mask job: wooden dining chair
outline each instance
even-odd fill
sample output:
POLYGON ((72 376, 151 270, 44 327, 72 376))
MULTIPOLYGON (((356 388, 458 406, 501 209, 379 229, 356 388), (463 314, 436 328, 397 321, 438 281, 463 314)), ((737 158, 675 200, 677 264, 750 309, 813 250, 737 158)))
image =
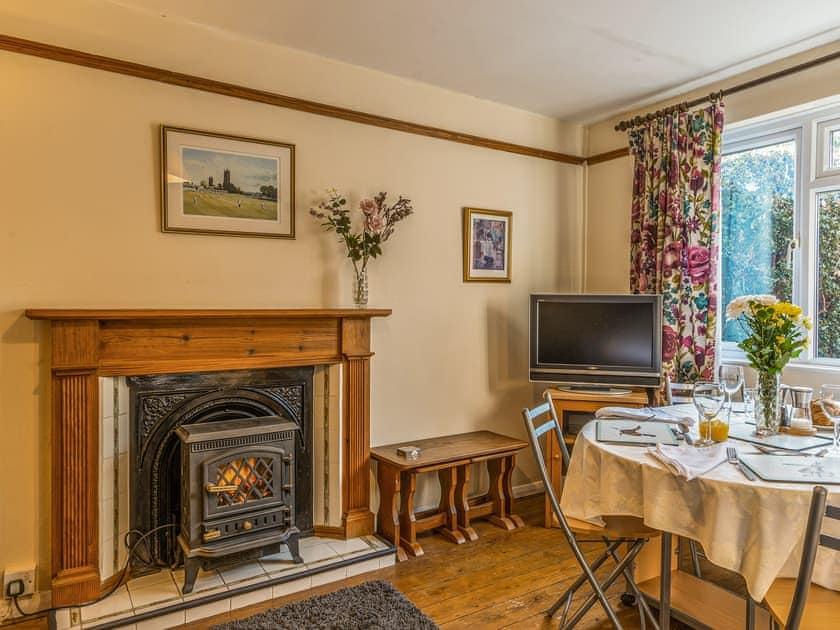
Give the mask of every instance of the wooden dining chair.
POLYGON ((624 577, 639 611, 641 628, 645 630, 647 617, 655 629, 659 627, 644 597, 640 592, 633 577, 631 569, 633 562, 647 540, 658 535, 658 531, 646 527, 640 518, 625 516, 604 516, 604 527, 566 516, 561 508, 546 467, 540 437, 553 431, 560 448, 564 465, 568 466, 570 457, 550 395, 546 391, 545 402, 532 409, 523 408, 522 414, 529 441, 541 475, 553 512, 581 570, 581 574, 545 613, 552 618, 562 606, 563 610, 559 625, 560 629, 571 628, 578 623, 593 605, 598 601, 615 628, 621 630, 621 625, 605 594, 606 590, 620 577, 624 577), (602 542, 606 549, 590 564, 580 548, 579 542, 602 542), (592 592, 566 621, 575 593, 586 583, 590 585, 592 592), (610 558, 615 562, 615 567, 603 581, 599 582, 594 573, 610 558), (620 557, 618 551, 622 545, 627 545, 625 555, 620 557))
POLYGON ((818 548, 822 546, 840 552, 840 538, 826 534, 821 532, 824 517, 840 521, 840 507, 827 505, 827 490, 821 486, 816 486, 813 491, 805 534, 805 540, 797 579, 783 578, 775 580, 766 595, 765 602, 774 619, 774 629, 782 624, 785 630, 821 630, 840 627, 840 592, 835 591, 811 584, 818 548))

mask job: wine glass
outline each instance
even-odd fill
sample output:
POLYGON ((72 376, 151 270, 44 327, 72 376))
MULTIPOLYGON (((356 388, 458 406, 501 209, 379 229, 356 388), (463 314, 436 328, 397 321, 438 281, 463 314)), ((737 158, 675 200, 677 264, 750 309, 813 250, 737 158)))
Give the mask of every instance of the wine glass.
POLYGON ((825 415, 834 425, 834 442, 833 446, 825 456, 830 457, 840 458, 840 385, 824 384, 820 390, 820 398, 819 405, 825 415))
POLYGON ((724 389, 726 395, 725 404, 727 411, 727 422, 730 418, 732 409, 732 395, 736 393, 742 386, 744 382, 744 372, 742 367, 737 365, 721 365, 719 368, 719 380, 724 389))
POLYGON ((725 392, 723 387, 720 383, 714 382, 697 382, 694 387, 692 399, 701 419, 700 425, 700 439, 695 441, 695 446, 701 447, 713 444, 715 442, 711 439, 712 423, 712 419, 721 411, 725 397, 725 392), (702 419, 705 418, 705 423, 702 419))

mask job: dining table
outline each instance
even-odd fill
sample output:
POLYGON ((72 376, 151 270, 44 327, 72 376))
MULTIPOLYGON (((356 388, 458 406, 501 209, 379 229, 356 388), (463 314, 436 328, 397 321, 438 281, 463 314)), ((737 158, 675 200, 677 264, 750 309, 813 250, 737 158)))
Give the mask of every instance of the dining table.
MULTIPOLYGON (((757 478, 750 481, 738 467, 726 461, 690 480, 675 474, 651 453, 653 446, 599 441, 596 436, 596 420, 591 421, 579 431, 563 482, 561 505, 564 515, 598 524, 605 515, 627 515, 641 518, 648 527, 661 531, 657 571, 639 586, 660 608, 660 628, 667 630, 672 611, 677 618, 716 628, 749 626, 756 609, 748 601, 681 571, 671 563, 676 535, 699 542, 707 559, 717 566, 742 575, 751 601, 761 602, 776 577, 797 577, 813 483, 770 482, 757 478)), ((818 554, 812 582, 829 589, 840 590, 840 554, 821 547, 818 554)), ((692 405, 677 405, 661 409, 676 417, 698 417, 692 405)), ((734 447, 740 455, 760 452, 752 443, 729 438, 726 445, 734 447)), ((840 485, 828 485, 829 503, 840 504, 840 485)), ((731 426, 749 422, 743 413, 732 413, 731 426)), ((836 521, 827 521, 825 532, 840 536, 836 521)), ((688 435, 698 438, 698 425, 695 421, 688 435)), ((760 620, 770 620, 764 609, 758 608, 760 620)), ((698 448, 680 440, 680 449, 698 448)))

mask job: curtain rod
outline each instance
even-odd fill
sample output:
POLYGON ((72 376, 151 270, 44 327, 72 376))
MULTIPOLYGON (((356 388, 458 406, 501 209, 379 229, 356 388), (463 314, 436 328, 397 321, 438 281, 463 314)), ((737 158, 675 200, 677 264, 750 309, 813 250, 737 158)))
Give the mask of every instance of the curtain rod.
POLYGON ((714 92, 707 96, 687 101, 646 114, 637 116, 631 119, 621 121, 614 127, 616 131, 625 131, 650 121, 663 115, 673 113, 677 111, 686 111, 691 108, 707 102, 713 102, 727 96, 804 71, 816 66, 840 59, 840 50, 817 58, 737 85, 714 92))

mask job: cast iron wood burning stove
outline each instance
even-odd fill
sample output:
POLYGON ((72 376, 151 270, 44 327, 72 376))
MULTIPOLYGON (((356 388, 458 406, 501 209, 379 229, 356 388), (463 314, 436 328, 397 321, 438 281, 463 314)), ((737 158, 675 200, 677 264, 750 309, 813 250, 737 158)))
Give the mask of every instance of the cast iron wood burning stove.
POLYGON ((268 416, 180 426, 176 432, 181 442, 181 531, 177 539, 184 556, 185 578, 183 593, 191 593, 200 567, 205 570, 278 552, 286 545, 295 563, 302 563, 298 545, 299 530, 295 525, 295 443, 298 424, 276 416, 268 416))

